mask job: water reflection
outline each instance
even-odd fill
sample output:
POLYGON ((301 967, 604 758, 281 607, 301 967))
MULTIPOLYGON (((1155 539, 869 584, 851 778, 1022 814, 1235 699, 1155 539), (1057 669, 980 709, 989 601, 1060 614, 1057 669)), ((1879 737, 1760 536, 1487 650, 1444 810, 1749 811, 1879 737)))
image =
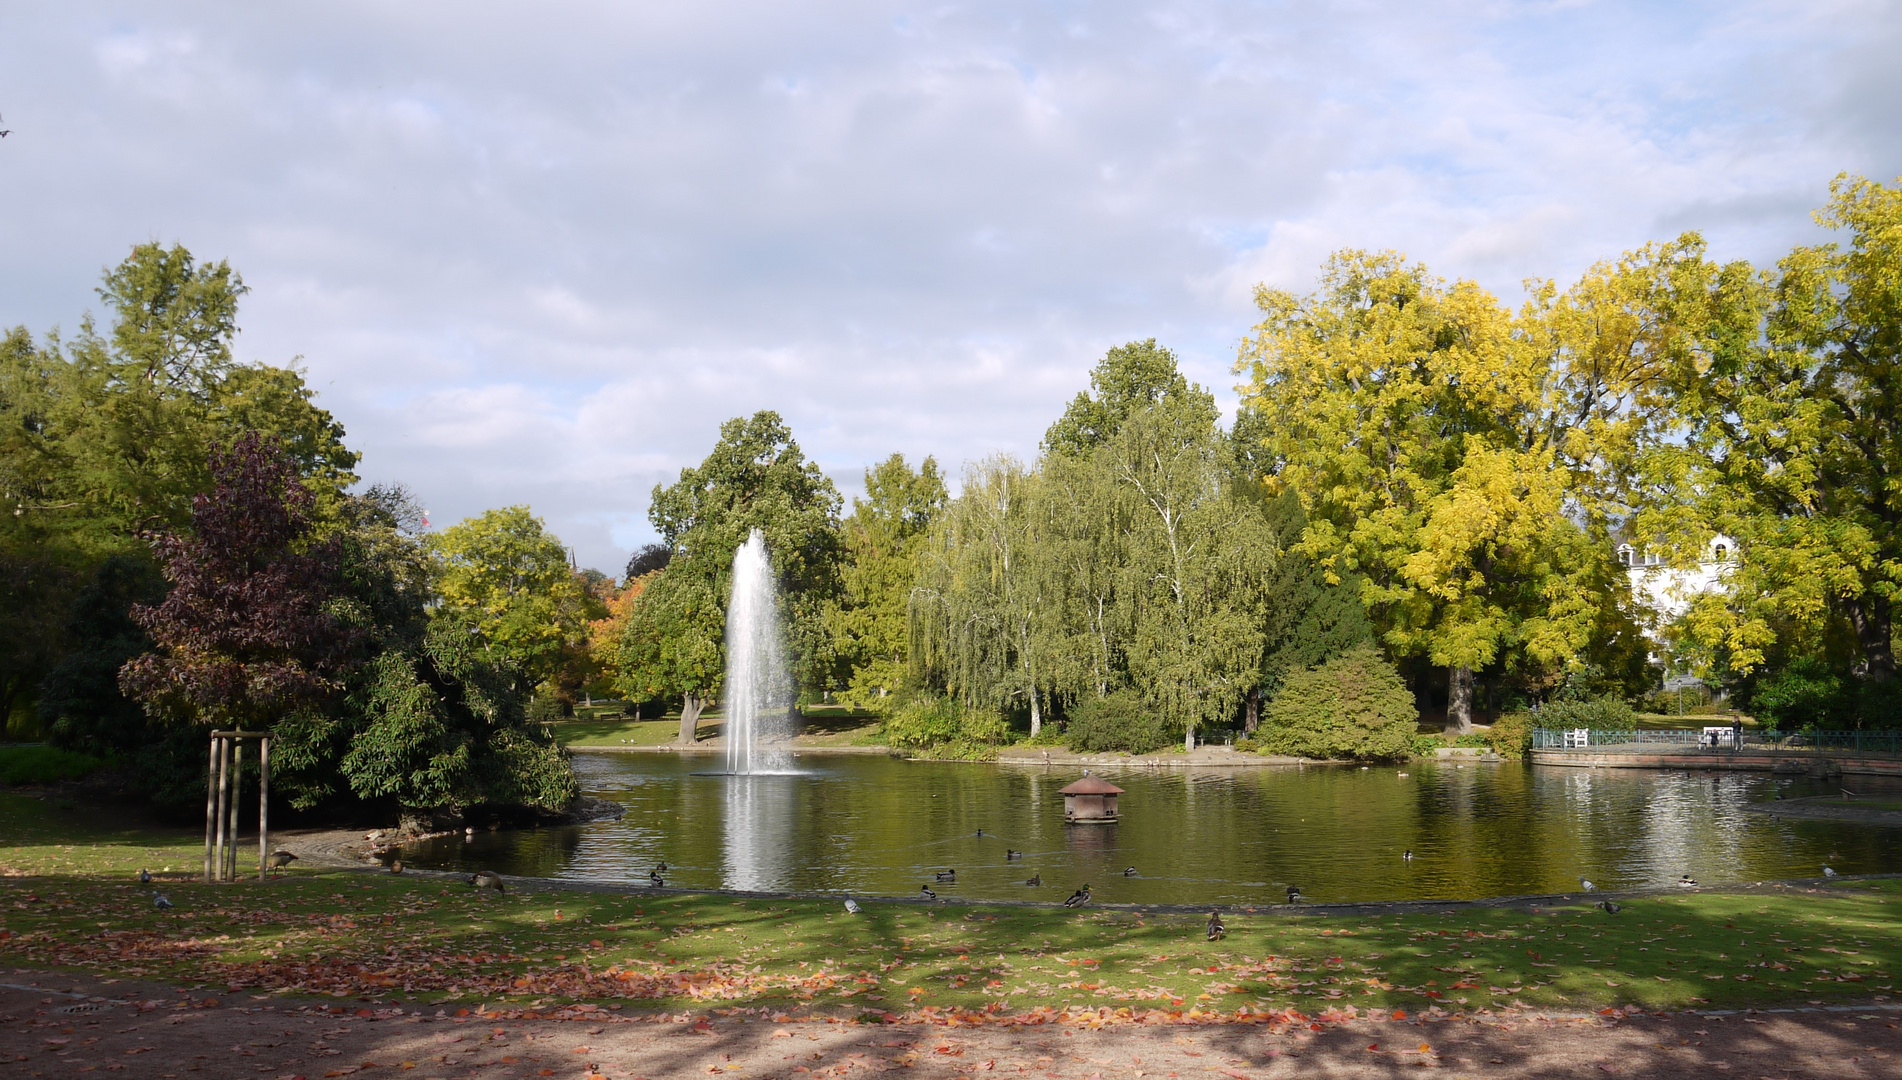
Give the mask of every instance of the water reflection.
POLYGON ((1585 876, 1610 888, 1667 886, 1684 873, 1708 882, 1815 875, 1824 861, 1844 872, 1902 871, 1890 830, 1844 823, 1779 820, 1743 810, 1752 801, 1812 793, 1808 782, 1763 776, 1415 763, 1402 769, 1318 767, 1229 770, 1096 770, 1125 790, 1117 825, 1064 825, 1058 793, 1081 770, 898 761, 881 757, 804 759, 805 776, 693 776, 692 760, 672 756, 580 754, 575 759, 585 792, 624 803, 625 818, 574 828, 444 838, 405 851, 413 864, 640 883, 660 860, 670 864, 667 882, 678 886, 913 895, 924 881, 943 895, 1056 901, 1087 880, 1103 901, 1140 903, 1273 902, 1293 883, 1311 900, 1446 898, 1563 891, 1585 876), (956 882, 939 885, 933 873, 955 867, 956 882), (1024 884, 1041 874, 1041 890, 1024 884))
POLYGON ((791 878, 796 797, 801 780, 791 776, 756 775, 702 778, 724 788, 724 813, 721 824, 724 856, 722 886, 735 889, 761 891, 781 889, 791 878))

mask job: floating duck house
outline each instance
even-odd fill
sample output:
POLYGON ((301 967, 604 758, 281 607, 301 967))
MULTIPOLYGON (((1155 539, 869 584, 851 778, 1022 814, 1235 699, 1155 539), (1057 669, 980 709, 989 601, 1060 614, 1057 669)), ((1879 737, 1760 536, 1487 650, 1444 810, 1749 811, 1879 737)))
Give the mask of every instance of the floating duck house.
POLYGON ((1061 790, 1064 800, 1064 815, 1066 823, 1077 822, 1113 822, 1118 820, 1117 798, 1124 790, 1092 775, 1087 769, 1082 778, 1061 790))

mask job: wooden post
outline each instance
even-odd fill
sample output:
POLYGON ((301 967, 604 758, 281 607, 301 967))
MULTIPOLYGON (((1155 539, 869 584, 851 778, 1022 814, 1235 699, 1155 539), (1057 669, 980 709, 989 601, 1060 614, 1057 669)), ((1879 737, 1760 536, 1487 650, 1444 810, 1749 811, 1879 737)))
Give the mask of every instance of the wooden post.
POLYGON ((219 742, 218 791, 216 851, 217 857, 214 881, 223 880, 227 848, 227 839, 229 796, 230 740, 221 738, 219 742))
POLYGON ((269 850, 268 835, 269 761, 268 757, 270 740, 268 735, 260 738, 259 762, 260 768, 259 801, 259 882, 265 882, 269 850))
POLYGON ((205 883, 212 883, 214 866, 214 834, 217 818, 216 794, 217 790, 217 766, 220 739, 214 734, 211 739, 208 762, 205 850, 203 870, 205 883))
POLYGON ((227 856, 227 872, 224 880, 236 881, 237 875, 242 777, 242 749, 245 741, 240 737, 235 737, 231 740, 232 750, 232 781, 231 786, 229 846, 227 856))

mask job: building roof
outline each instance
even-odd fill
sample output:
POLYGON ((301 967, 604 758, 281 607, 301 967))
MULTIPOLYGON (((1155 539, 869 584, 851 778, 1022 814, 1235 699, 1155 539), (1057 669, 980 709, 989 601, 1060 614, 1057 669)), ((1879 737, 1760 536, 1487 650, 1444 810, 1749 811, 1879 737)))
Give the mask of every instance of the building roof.
POLYGON ((1062 789, 1060 793, 1066 795, 1091 794, 1121 794, 1124 790, 1092 775, 1087 769, 1082 778, 1062 789))

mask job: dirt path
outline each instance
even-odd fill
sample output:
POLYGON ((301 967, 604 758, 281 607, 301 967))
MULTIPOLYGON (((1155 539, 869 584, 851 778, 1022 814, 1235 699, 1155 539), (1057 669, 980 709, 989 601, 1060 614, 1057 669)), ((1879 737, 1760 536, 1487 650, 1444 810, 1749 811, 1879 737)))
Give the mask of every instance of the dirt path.
POLYGON ((1393 1077, 1427 1066, 1467 1077, 1798 1077, 1831 1080, 1902 1077, 1902 1013, 1889 1004, 1846 1010, 1718 1015, 1535 1016, 1367 1022, 1276 1032, 1261 1027, 963 1028, 776 1021, 763 1014, 652 1019, 603 1013, 581 1020, 498 1020, 239 995, 12 970, 0 974, 0 1076, 68 1077, 94 1072, 160 1080, 243 1078, 395 1077, 488 1080, 539 1078, 733 1076, 803 1080, 899 1070, 919 1080, 1183 1078, 1393 1077))

